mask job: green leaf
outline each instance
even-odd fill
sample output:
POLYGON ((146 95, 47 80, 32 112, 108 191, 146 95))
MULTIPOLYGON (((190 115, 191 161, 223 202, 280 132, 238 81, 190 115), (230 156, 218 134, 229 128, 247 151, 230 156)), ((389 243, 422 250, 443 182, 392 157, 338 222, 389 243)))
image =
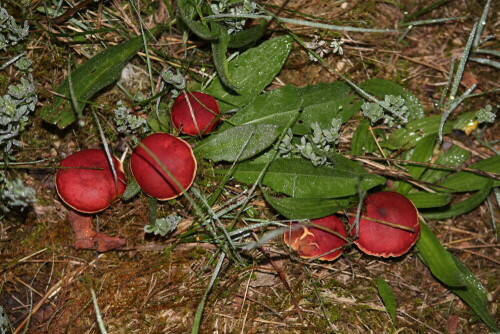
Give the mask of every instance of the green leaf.
POLYGON ((394 292, 387 282, 383 278, 378 278, 376 282, 377 286, 378 292, 384 304, 386 309, 390 316, 393 323, 397 322, 396 321, 396 311, 397 309, 396 304, 396 300, 394 292))
POLYGON ((404 196, 411 200, 415 207, 420 209, 429 208, 441 207, 446 205, 450 203, 452 196, 448 193, 437 193, 419 192, 414 193, 409 193, 404 196))
MULTIPOLYGON (((455 145, 452 145, 447 151, 440 153, 435 163, 452 167, 456 167, 461 165, 466 162, 469 158, 471 154, 470 152, 466 150, 455 145)), ((430 183, 434 183, 438 181, 451 173, 452 171, 438 168, 430 167, 423 175, 420 180, 426 182, 430 183)))
POLYGON ((479 280, 457 259, 451 254, 451 256, 454 260, 458 269, 460 270, 461 278, 466 288, 459 288, 451 287, 450 290, 461 298, 484 322, 493 332, 500 332, 500 328, 496 325, 495 321, 488 311, 487 305, 488 301, 486 291, 479 280))
POLYGON ((183 0, 177 0, 177 6, 179 13, 181 17, 184 22, 192 32, 202 39, 210 41, 214 41, 219 38, 218 31, 212 31, 207 25, 200 21, 192 19, 194 15, 196 10, 191 1, 183 0))
MULTIPOLYGON (((465 171, 461 171, 452 175, 438 185, 453 189, 454 192, 464 192, 484 189, 491 180, 490 178, 465 171)), ((496 155, 492 157, 482 160, 468 167, 470 168, 477 169, 489 172, 500 173, 500 155, 496 155)), ((496 187, 500 185, 500 181, 494 179, 492 186, 496 187)))
POLYGON ((195 155, 207 159, 214 161, 227 161, 231 162, 237 160, 241 161, 252 157, 266 149, 275 141, 281 133, 276 125, 260 123, 261 124, 247 124, 230 128, 222 132, 213 134, 202 142, 194 149, 195 155))
POLYGON ((248 50, 229 62, 228 67, 228 74, 232 81, 238 88, 240 94, 236 94, 232 91, 225 88, 220 78, 216 77, 208 87, 204 91, 218 99, 220 102, 221 110, 226 111, 235 107, 239 107, 243 106, 268 86, 280 71, 291 50, 292 40, 290 36, 284 35, 262 43, 258 46, 248 50))
POLYGON ((434 276, 449 287, 464 287, 465 283, 460 275, 460 271, 451 255, 441 244, 439 240, 424 222, 420 222, 421 230, 419 239, 416 244, 417 249, 422 257, 424 262, 429 268, 434 276))
MULTIPOLYGON (((275 192, 279 192, 297 198, 334 198, 345 197, 357 194, 359 190, 366 190, 384 183, 385 179, 381 176, 369 174, 360 167, 357 163, 347 160, 339 159, 335 167, 325 166, 314 166, 308 161, 304 159, 296 158, 294 159, 277 159, 271 163, 262 181, 263 184, 272 188, 275 192)), ((260 173, 266 164, 262 163, 243 162, 239 164, 234 173, 234 179, 241 182, 251 184, 256 182, 260 173)))
POLYGON ((368 80, 361 83, 360 86, 365 91, 382 99, 387 95, 400 96, 405 100, 405 104, 408 108, 410 121, 423 118, 425 116, 423 107, 418 99, 409 91, 403 87, 391 81, 377 78, 373 78, 368 80))
MULTIPOLYGON (((420 140, 416 145, 409 159, 410 161, 421 162, 428 162, 432 157, 437 134, 429 134, 420 140)), ((410 165, 406 168, 408 172, 413 178, 418 180, 423 173, 427 167, 415 165, 410 165)), ((405 195, 412 189, 413 185, 402 180, 397 188, 397 192, 405 195)))
POLYGON ((228 30, 222 25, 214 22, 211 23, 212 29, 218 33, 219 37, 217 40, 212 42, 212 52, 213 60, 215 67, 217 71, 218 77, 225 87, 231 90, 236 93, 238 93, 239 88, 233 81, 230 76, 228 67, 228 63, 226 55, 228 47, 229 37, 228 30))
POLYGON ((134 178, 127 186, 124 192, 121 197, 123 201, 127 201, 129 200, 138 194, 141 190, 140 186, 138 184, 134 178))
POLYGON ((461 215, 466 213, 474 209, 478 206, 484 201, 491 191, 493 182, 489 179, 484 188, 478 191, 473 195, 466 199, 460 202, 456 203, 445 209, 433 212, 426 213, 422 213, 426 218, 431 219, 446 219, 461 215))
POLYGON ((370 122, 366 119, 362 119, 359 123, 353 135, 351 142, 351 155, 363 155, 364 153, 368 153, 373 152, 374 148, 376 144, 369 130, 370 122))
MULTIPOLYGON (((413 121, 408 123, 403 127, 396 130, 391 134, 389 138, 381 143, 381 146, 394 150, 399 149, 409 149, 415 146, 421 139, 430 134, 437 134, 439 130, 441 116, 437 115, 413 121)), ((444 135, 452 132, 452 124, 445 124, 443 131, 444 135)))
POLYGON ((457 259, 442 246, 437 238, 427 226, 427 225, 421 222, 421 235, 416 245, 425 265, 427 265, 435 277, 447 286, 451 291, 459 296, 484 322, 491 330, 496 332, 500 331, 494 320, 488 311, 486 292, 479 280, 457 259))
POLYGON ((148 114, 147 121, 148 126, 154 131, 152 132, 169 132, 169 126, 168 128, 169 121, 167 117, 167 113, 163 112, 157 113, 156 110, 150 110, 152 111, 148 114))
POLYGON ((267 193, 263 192, 264 197, 267 203, 268 203, 279 213, 283 216, 289 219, 314 219, 324 217, 333 214, 337 211, 350 208, 355 202, 357 198, 337 199, 313 198, 295 198, 287 197, 279 198, 273 197, 267 193))
POLYGON ((331 127, 331 122, 333 118, 339 118, 344 122, 350 119, 354 113, 358 111, 361 102, 348 86, 347 84, 340 82, 334 82, 329 84, 325 84, 311 85, 303 88, 299 88, 294 86, 285 86, 258 96, 233 116, 230 121, 234 124, 257 123, 271 123, 283 127, 287 125, 292 114, 296 113, 299 108, 303 110, 298 119, 292 127, 293 134, 303 135, 311 132, 311 124, 315 122, 319 123, 320 127, 327 128, 331 127))
POLYGON ((249 28, 235 33, 231 35, 228 45, 229 48, 241 48, 246 46, 256 41, 262 37, 266 29, 267 24, 267 20, 261 20, 258 25, 249 28))
MULTIPOLYGON (((59 128, 63 129, 78 119, 76 115, 82 112, 88 100, 99 91, 114 82, 119 78, 123 68, 128 62, 143 46, 143 36, 137 36, 121 44, 107 48, 96 55, 74 70, 70 75, 75 99, 79 102, 75 111, 70 99, 70 90, 68 77, 63 81, 56 91, 57 93, 53 102, 42 109, 42 117, 46 122, 57 125, 59 128)), ((164 28, 158 27, 147 33, 146 40, 147 41, 160 32, 164 28)))

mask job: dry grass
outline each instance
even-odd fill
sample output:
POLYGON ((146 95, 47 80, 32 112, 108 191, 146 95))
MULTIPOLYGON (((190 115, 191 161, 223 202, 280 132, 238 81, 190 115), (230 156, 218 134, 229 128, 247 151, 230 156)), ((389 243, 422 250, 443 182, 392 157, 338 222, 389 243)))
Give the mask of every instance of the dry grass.
MULTIPOLYGON (((36 189, 39 200, 28 213, 0 221, 0 274, 2 281, 0 303, 7 311, 17 333, 22 333, 27 322, 27 333, 99 333, 90 290, 96 291, 101 311, 108 333, 187 333, 191 331, 194 313, 210 279, 215 262, 215 246, 187 239, 171 251, 170 246, 177 241, 178 233, 166 238, 146 236, 142 227, 148 223, 147 199, 143 194, 126 203, 120 202, 97 217, 99 230, 128 238, 127 250, 102 254, 74 250, 72 231, 65 219, 66 208, 55 195, 52 170, 28 170, 25 181, 36 189)), ((256 251, 242 253, 249 265, 242 266, 227 260, 207 303, 201 333, 393 333, 487 333, 488 329, 461 300, 436 281, 413 251, 398 259, 382 260, 364 256, 353 247, 334 263, 306 262, 290 253, 280 240, 266 246, 266 254, 256 251), (397 323, 392 324, 377 293, 374 281, 383 277, 395 291, 398 304, 397 323)), ((315 34, 329 38, 340 36, 344 41, 344 56, 327 56, 328 63, 355 82, 374 77, 390 79, 410 89, 431 112, 447 79, 451 59, 460 57, 474 17, 481 15, 482 7, 477 0, 456 0, 435 10, 422 19, 462 16, 467 17, 450 23, 415 27, 400 44, 396 35, 327 32, 305 27, 289 27, 306 40, 315 34)), ((32 37, 28 46, 30 58, 34 60, 34 72, 41 106, 48 103, 54 87, 67 75, 68 54, 74 62, 81 63, 104 46, 118 43, 124 38, 115 31, 86 36, 84 44, 74 43, 61 34, 77 30, 69 18, 57 23, 49 23, 35 8, 44 4, 33 1, 32 37)), ((432 228, 444 245, 474 273, 490 293, 490 311, 499 321, 500 267, 500 249, 491 226, 488 206, 484 203, 473 212, 453 219, 429 222, 432 228)), ((433 1, 355 1, 291 0, 281 15, 298 18, 297 12, 314 16, 327 22, 366 22, 366 27, 395 27, 406 11, 413 12, 433 1)), ((24 148, 19 153, 19 161, 46 159, 54 164, 65 156, 79 149, 99 146, 100 138, 90 116, 83 128, 75 126, 62 131, 44 123, 35 115, 33 124, 23 137, 24 148)), ((184 44, 182 33, 175 27, 151 44, 153 66, 158 69, 173 66, 193 69, 192 76, 197 76, 203 64, 210 65, 208 46, 195 39, 184 44)), ((123 27, 130 35, 139 33, 138 17, 127 1, 93 2, 73 17, 95 28, 123 27)), ((337 80, 336 76, 322 66, 309 60, 305 52, 296 46, 273 87, 286 83, 300 86, 337 80)), ((116 100, 126 98, 118 88, 112 86, 97 97, 106 107, 98 111, 115 152, 120 153, 129 143, 118 136, 111 120, 111 109, 116 100)), ((463 86, 478 81, 480 92, 499 88, 499 72, 487 66, 472 63, 467 66, 463 86)), ((152 27, 155 21, 168 22, 171 18, 167 6, 161 1, 153 4, 141 3, 141 17, 146 27, 152 27)), ((195 217, 188 202, 183 198, 159 205, 160 213, 179 213, 187 226, 195 217)), ((219 179, 211 173, 208 163, 199 168, 207 171, 197 179, 199 189, 208 194, 219 179)), ((493 155, 472 136, 459 139, 477 155, 493 155)), ((256 218, 271 219, 276 216, 261 200, 252 203, 256 218)), ((478 109, 488 103, 496 104, 494 95, 488 94, 468 102, 463 109, 478 109)), ((498 25, 498 4, 493 4, 485 34, 491 34, 498 25)), ((500 139, 498 122, 485 131, 484 139, 500 139)), ((146 68, 144 60, 137 57, 131 62, 143 72, 146 68)), ((231 196, 242 190, 234 183, 224 194, 231 196)), ((141 82, 143 93, 151 89, 147 78, 141 82)), ((493 215, 499 222, 500 213, 497 206, 493 215)), ((279 27, 271 26, 275 34, 281 34, 279 27)))

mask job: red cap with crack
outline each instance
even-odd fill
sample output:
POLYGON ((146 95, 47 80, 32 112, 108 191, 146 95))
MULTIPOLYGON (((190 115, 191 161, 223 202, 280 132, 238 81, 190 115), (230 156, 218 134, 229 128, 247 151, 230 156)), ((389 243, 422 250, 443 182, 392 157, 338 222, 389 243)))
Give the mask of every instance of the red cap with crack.
MULTIPOLYGON (((343 247, 348 242, 334 234, 327 231, 311 225, 307 226, 297 223, 293 223, 290 230, 284 233, 284 242, 293 249, 298 252, 300 257, 305 258, 313 258, 336 249, 336 250, 318 258, 321 260, 328 261, 332 261, 339 257, 343 252, 343 247)), ((334 215, 311 220, 312 224, 318 225, 335 232, 345 237, 347 236, 346 230, 339 218, 334 215)))
MULTIPOLYGON (((368 195, 364 201, 364 206, 359 224, 359 231, 358 238, 353 242, 366 254, 383 257, 397 257, 406 253, 415 244, 419 237, 420 233, 420 227, 417 210, 411 201, 401 194, 396 192, 388 191, 383 191, 368 195), (395 225, 399 225, 414 231, 409 231, 399 228, 395 225), (383 221, 393 225, 393 226, 384 225, 383 221), (373 220, 379 220, 379 222, 373 220)), ((355 217, 351 217, 349 224, 353 225, 355 217)), ((356 232, 354 227, 351 233, 353 237, 356 232)))
POLYGON ((146 194, 161 200, 167 200, 175 198, 182 194, 182 190, 164 169, 168 170, 186 191, 191 186, 194 180, 197 168, 197 163, 190 146, 186 141, 167 133, 155 133, 143 139, 140 145, 136 147, 131 156, 130 163, 131 170, 138 184, 146 194))
POLYGON ((63 160, 59 165, 66 168, 58 169, 56 175, 56 188, 60 197, 67 205, 80 212, 87 213, 93 213, 101 211, 105 209, 122 195, 126 187, 126 178, 120 161, 113 156, 112 158, 115 170, 117 174, 117 182, 116 184, 105 151, 100 149, 87 149, 72 154, 63 160))

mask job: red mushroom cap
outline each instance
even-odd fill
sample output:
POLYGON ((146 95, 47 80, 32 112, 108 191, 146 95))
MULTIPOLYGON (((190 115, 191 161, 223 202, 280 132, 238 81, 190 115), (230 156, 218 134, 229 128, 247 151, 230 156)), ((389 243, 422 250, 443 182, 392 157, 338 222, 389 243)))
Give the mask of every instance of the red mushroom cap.
POLYGON ((61 199, 69 206, 78 211, 85 213, 93 213, 101 211, 105 209, 123 193, 126 187, 126 178, 120 161, 114 157, 112 157, 118 180, 116 185, 105 151, 100 149, 87 149, 72 154, 65 159, 60 164, 61 167, 74 167, 76 168, 58 169, 56 176, 56 189, 61 199), (100 169, 88 169, 91 168, 102 168, 100 169))
MULTIPOLYGON (((337 248, 340 249, 318 258, 321 260, 328 261, 332 261, 339 257, 343 252, 343 248, 338 248, 345 245, 346 241, 333 234, 319 228, 312 226, 303 226, 297 227, 298 223, 293 223, 291 230, 284 233, 284 242, 293 249, 297 251, 302 258, 313 258, 337 248)), ((311 220, 311 224, 319 225, 346 237, 347 233, 345 228, 339 218, 333 215, 322 218, 311 220)))
POLYGON ((220 110, 217 101, 210 95, 201 92, 193 91, 195 92, 183 93, 177 97, 172 107, 172 111, 171 115, 173 124, 176 129, 181 131, 181 133, 194 136, 209 133, 213 130, 219 119, 220 110))
MULTIPOLYGON (((411 201, 401 194, 396 192, 388 191, 384 191, 368 195, 364 202, 363 216, 411 228, 414 232, 407 231, 396 227, 391 227, 375 221, 361 218, 359 224, 359 232, 358 237, 354 242, 364 253, 371 255, 385 257, 397 257, 406 253, 415 243, 419 237, 420 233, 420 227, 417 210, 411 201)), ((353 216, 348 224, 352 225, 355 221, 353 216)), ((354 228, 351 233, 354 236, 356 232, 354 228)))
POLYGON ((168 200, 179 196, 183 192, 168 175, 163 168, 166 168, 182 186, 186 190, 190 187, 194 180, 197 167, 197 163, 189 144, 182 139, 166 133, 155 133, 143 139, 140 143, 148 148, 162 164, 158 164, 153 156, 146 151, 141 145, 137 146, 131 156, 130 163, 131 170, 138 184, 146 194, 161 200, 168 200))

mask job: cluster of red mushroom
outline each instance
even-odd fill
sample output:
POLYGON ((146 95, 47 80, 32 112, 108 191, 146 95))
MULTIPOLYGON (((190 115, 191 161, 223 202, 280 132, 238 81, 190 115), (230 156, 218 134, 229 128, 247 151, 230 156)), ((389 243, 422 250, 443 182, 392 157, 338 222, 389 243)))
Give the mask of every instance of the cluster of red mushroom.
POLYGON ((304 258, 313 258, 328 261, 332 261, 339 257, 349 242, 348 235, 354 238, 353 242, 360 250, 369 255, 383 257, 398 257, 408 252, 418 239, 420 234, 420 227, 417 210, 411 201, 401 194, 390 191, 382 191, 370 195, 364 200, 358 227, 355 226, 355 213, 349 220, 349 234, 340 219, 334 215, 318 219, 312 219, 308 225, 296 223, 292 224, 289 231, 284 234, 284 242, 304 258))
MULTIPOLYGON (((93 219, 90 215, 104 210, 121 197, 126 188, 126 179, 122 163, 112 155, 109 162, 106 152, 100 149, 87 149, 72 154, 62 161, 56 175, 56 188, 60 197, 73 211, 69 211, 67 217, 73 228, 76 238, 75 249, 95 249, 102 252, 122 247, 127 242, 124 238, 108 236, 93 230, 93 219), (84 217, 75 211, 83 213, 84 217)), ((196 175, 197 163, 190 145, 182 139, 167 133, 155 133, 143 138, 130 157, 130 169, 137 183, 146 194, 161 200, 173 199, 184 193, 192 184, 196 175)), ((175 101, 172 108, 172 124, 180 133, 199 136, 211 132, 219 120, 220 111, 217 101, 209 95, 199 92, 182 93, 175 101)))

